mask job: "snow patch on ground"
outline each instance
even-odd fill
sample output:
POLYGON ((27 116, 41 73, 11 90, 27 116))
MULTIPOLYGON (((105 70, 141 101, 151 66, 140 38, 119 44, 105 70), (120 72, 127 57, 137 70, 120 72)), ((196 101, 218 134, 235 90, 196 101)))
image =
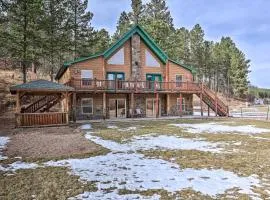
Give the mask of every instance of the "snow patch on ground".
MULTIPOLYGON (((81 180, 92 181, 97 181, 98 191, 85 193, 76 197, 83 199, 81 195, 86 195, 86 198, 103 199, 109 198, 112 199, 134 199, 136 195, 119 196, 118 189, 125 189, 133 191, 143 191, 153 189, 163 189, 169 192, 176 192, 190 187, 194 190, 206 195, 215 196, 223 193, 227 190, 235 187, 239 188, 240 193, 248 194, 254 197, 257 195, 252 192, 253 186, 259 186, 260 181, 254 176, 244 177, 240 177, 231 172, 220 169, 214 170, 203 169, 199 170, 189 168, 187 169, 181 169, 177 164, 160 159, 146 158, 143 154, 131 153, 130 150, 142 147, 141 145, 153 147, 152 140, 158 140, 153 144, 160 145, 161 149, 166 143, 161 145, 160 142, 164 138, 163 136, 154 138, 148 137, 148 140, 139 137, 127 144, 121 144, 111 141, 102 139, 96 136, 93 136, 88 133, 86 137, 92 141, 112 150, 112 153, 104 155, 82 159, 70 159, 59 161, 50 161, 44 164, 47 166, 66 166, 71 168, 73 174, 80 176, 81 180), (109 192, 105 190, 110 188, 116 188, 109 192), (136 144, 140 138, 142 142, 136 144), (119 149, 126 150, 120 153, 119 149)), ((173 139, 181 139, 174 137, 169 137, 169 140, 166 136, 165 140, 172 142, 173 139)), ((158 199, 158 196, 153 196, 149 199, 158 199)), ((179 144, 172 144, 175 149, 179 144)), ((140 199, 145 199, 141 196, 136 196, 140 199)))
POLYGON ((257 134, 266 132, 270 132, 270 129, 258 128, 253 125, 237 126, 231 126, 222 124, 214 123, 202 123, 198 124, 169 124, 180 128, 182 128, 191 133, 235 133, 233 132, 248 134, 257 134))
POLYGON ((182 138, 174 136, 161 135, 157 136, 152 135, 144 136, 137 136, 133 137, 131 141, 127 143, 122 144, 109 140, 104 140, 99 137, 90 135, 88 132, 85 136, 88 139, 112 151, 117 152, 135 152, 139 150, 164 149, 173 149, 192 150, 207 151, 217 153, 222 152, 223 149, 220 147, 223 143, 213 143, 205 141, 202 139, 196 139, 182 138))
POLYGON ((114 191, 110 193, 104 193, 100 191, 96 191, 98 192, 84 192, 83 194, 79 194, 79 195, 75 197, 69 198, 69 200, 75 200, 79 199, 88 200, 97 200, 102 199, 100 200, 107 199, 112 199, 117 200, 115 199, 128 200, 139 200, 137 199, 146 200, 159 200, 160 198, 160 196, 155 194, 155 195, 148 197, 149 196, 144 196, 137 194, 130 194, 120 195, 116 192, 114 191))
POLYGON ((112 125, 108 125, 107 128, 110 129, 118 129, 118 126, 112 125))
POLYGON ((87 130, 92 129, 92 125, 90 124, 85 124, 81 126, 80 129, 85 130, 87 130))
POLYGON ((174 149, 193 150, 206 151, 215 152, 217 153, 222 151, 223 149, 217 146, 219 146, 223 144, 221 143, 213 143, 205 141, 202 139, 194 139, 175 137, 177 136, 158 135, 160 136, 140 136, 134 137, 134 140, 129 144, 136 150, 140 150, 161 149, 169 149, 173 150, 174 149))
POLYGON ((118 129, 120 131, 124 131, 122 132, 127 131, 136 131, 137 129, 137 127, 130 127, 126 128, 118 129))
POLYGON ((0 165, 0 171, 13 171, 13 172, 20 169, 34 169, 38 167, 39 167, 39 165, 34 163, 27 163, 19 161, 15 162, 11 164, 8 164, 7 167, 4 167, 0 165))
POLYGON ((0 137, 0 160, 4 160, 8 158, 8 157, 2 155, 3 148, 4 150, 6 146, 9 141, 9 137, 0 137))

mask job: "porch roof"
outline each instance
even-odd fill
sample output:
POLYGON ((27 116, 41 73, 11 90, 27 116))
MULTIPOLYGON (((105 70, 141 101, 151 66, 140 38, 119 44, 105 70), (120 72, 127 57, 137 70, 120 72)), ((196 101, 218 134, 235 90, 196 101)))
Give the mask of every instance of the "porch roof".
POLYGON ((21 84, 10 87, 10 91, 12 94, 16 94, 18 91, 27 92, 65 92, 74 91, 74 88, 61 84, 45 80, 39 79, 41 80, 37 80, 21 84))

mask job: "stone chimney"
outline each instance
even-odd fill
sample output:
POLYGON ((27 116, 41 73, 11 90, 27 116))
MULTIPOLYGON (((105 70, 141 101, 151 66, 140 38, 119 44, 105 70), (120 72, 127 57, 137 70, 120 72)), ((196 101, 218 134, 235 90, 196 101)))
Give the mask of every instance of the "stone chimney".
POLYGON ((132 80, 136 80, 140 81, 142 78, 142 72, 141 57, 140 40, 140 36, 138 34, 134 34, 131 39, 131 58, 132 62, 131 63, 132 73, 131 78, 132 76, 132 80))

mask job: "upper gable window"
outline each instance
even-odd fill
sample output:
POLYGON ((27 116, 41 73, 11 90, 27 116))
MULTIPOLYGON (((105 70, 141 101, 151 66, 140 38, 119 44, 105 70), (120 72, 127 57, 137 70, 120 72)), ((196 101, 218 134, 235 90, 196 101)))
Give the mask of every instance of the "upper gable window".
POLYGON ((145 63, 147 67, 160 67, 160 63, 154 58, 150 52, 146 49, 145 52, 145 63))
POLYGON ((108 60, 108 64, 119 65, 124 65, 124 47, 122 48, 116 53, 108 60))

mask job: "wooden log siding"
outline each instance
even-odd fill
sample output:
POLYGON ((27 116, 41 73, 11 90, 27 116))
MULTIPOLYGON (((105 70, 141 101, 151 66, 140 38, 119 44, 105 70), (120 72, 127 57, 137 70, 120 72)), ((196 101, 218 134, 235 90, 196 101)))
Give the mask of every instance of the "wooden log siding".
POLYGON ((49 113, 17 113, 15 114, 16 122, 17 122, 16 127, 28 127, 39 126, 58 125, 64 125, 68 124, 67 118, 68 114, 67 112, 53 112, 49 113))

